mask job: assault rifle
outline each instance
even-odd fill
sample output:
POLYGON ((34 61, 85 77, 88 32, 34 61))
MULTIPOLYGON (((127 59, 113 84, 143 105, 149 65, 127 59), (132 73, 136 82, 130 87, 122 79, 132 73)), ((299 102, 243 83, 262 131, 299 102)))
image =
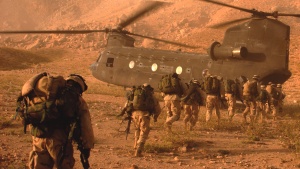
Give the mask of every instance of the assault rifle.
POLYGON ((58 168, 60 169, 63 161, 65 157, 67 146, 69 142, 70 144, 73 137, 73 133, 75 128, 76 128, 76 124, 77 122, 75 121, 71 123, 70 126, 70 130, 68 136, 68 137, 65 142, 63 146, 62 146, 57 158, 58 158, 58 168))
POLYGON ((79 147, 77 147, 80 152, 80 158, 82 165, 84 169, 89 169, 90 167, 88 159, 88 156, 87 158, 85 153, 82 153, 85 151, 82 144, 82 141, 78 141, 80 142, 77 142, 78 146, 79 147))
POLYGON ((133 108, 132 109, 132 104, 128 103, 127 103, 125 107, 124 107, 119 115, 116 116, 118 117, 122 116, 126 113, 127 115, 124 119, 123 117, 121 124, 126 120, 128 120, 127 126, 125 131, 126 133, 126 141, 128 136, 128 135, 130 131, 130 127, 132 119, 131 117, 133 108))
POLYGON ((128 116, 124 118, 124 120, 128 120, 126 130, 125 129, 126 135, 126 141, 128 136, 128 135, 130 131, 131 120, 132 120, 131 116, 128 115, 128 116))

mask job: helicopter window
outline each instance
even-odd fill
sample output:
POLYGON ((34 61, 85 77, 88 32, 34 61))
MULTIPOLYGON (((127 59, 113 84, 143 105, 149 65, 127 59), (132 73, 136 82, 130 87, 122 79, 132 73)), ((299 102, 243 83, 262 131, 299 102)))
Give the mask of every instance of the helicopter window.
POLYGON ((153 64, 152 64, 151 68, 153 72, 157 70, 158 69, 158 65, 155 63, 153 64))
POLYGON ((187 68, 186 71, 186 73, 190 73, 191 72, 191 68, 187 68))
POLYGON ((179 65, 176 69, 176 73, 180 75, 182 72, 182 67, 180 66, 179 65))
POLYGON ((107 58, 106 67, 113 67, 114 58, 107 58))
POLYGON ((130 69, 134 68, 135 64, 135 62, 134 61, 130 61, 129 66, 130 69))

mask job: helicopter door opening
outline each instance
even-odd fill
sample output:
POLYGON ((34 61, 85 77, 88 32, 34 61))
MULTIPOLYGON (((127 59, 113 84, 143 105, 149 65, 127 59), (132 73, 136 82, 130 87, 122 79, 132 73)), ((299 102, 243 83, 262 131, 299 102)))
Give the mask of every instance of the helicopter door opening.
POLYGON ((113 67, 114 58, 107 58, 106 67, 113 67))

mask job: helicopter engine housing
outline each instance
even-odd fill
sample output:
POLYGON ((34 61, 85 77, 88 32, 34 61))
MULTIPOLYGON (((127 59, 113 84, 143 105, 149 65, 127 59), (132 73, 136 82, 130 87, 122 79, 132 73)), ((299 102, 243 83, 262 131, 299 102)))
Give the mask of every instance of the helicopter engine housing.
POLYGON ((229 46, 223 46, 218 42, 214 42, 210 47, 208 53, 212 60, 225 59, 232 59, 230 58, 242 59, 246 57, 248 53, 248 52, 247 48, 242 46, 238 47, 234 47, 236 48, 229 46))

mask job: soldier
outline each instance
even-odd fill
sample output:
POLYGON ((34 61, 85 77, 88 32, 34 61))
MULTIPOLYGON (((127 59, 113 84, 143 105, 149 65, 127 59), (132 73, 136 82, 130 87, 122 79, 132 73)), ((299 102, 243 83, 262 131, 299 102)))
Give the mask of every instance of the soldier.
POLYGON ((284 116, 283 107, 284 102, 283 101, 285 97, 285 94, 282 90, 282 86, 281 84, 277 84, 276 87, 276 88, 278 92, 278 96, 279 94, 278 99, 278 113, 280 116, 284 116))
MULTIPOLYGON (((72 139, 78 144, 78 148, 81 152, 81 157, 82 163, 85 168, 89 168, 88 159, 90 155, 90 151, 94 146, 94 137, 90 113, 86 102, 82 97, 82 93, 88 89, 84 79, 80 75, 72 74, 65 81, 62 76, 60 80, 64 85, 57 85, 57 77, 51 78, 48 74, 40 76, 41 74, 30 79, 29 81, 34 81, 29 86, 34 92, 30 92, 22 96, 25 100, 19 102, 22 99, 18 98, 18 105, 22 105, 26 107, 19 107, 16 109, 22 113, 21 117, 24 119, 25 125, 29 124, 31 129, 33 150, 30 152, 29 163, 29 168, 39 168, 52 169, 53 167, 58 168, 70 169, 74 167, 75 161, 73 153, 72 139), (43 116, 43 120, 39 122, 34 121, 35 116, 27 117, 34 114, 37 115, 44 112, 44 109, 31 111, 31 107, 36 108, 41 104, 46 105, 50 103, 52 105, 50 108, 44 107, 47 112, 47 115, 43 116), (49 95, 43 95, 46 91, 49 95), (30 112, 22 111, 22 110, 27 110, 30 112), (55 114, 59 115, 54 118, 55 114), (47 85, 47 89, 43 88, 47 85)), ((22 91, 23 90, 27 83, 24 84, 22 91)))
POLYGON ((171 132, 172 124, 176 121, 180 119, 181 107, 180 102, 180 98, 182 95, 184 90, 179 77, 177 73, 172 73, 174 74, 169 74, 162 77, 161 81, 159 83, 159 88, 162 93, 164 97, 165 107, 167 110, 167 116, 165 124, 168 132, 171 132))
POLYGON ((238 95, 239 94, 238 87, 235 81, 230 79, 227 79, 225 82, 225 98, 227 102, 228 106, 228 113, 229 121, 232 121, 232 119, 235 113, 236 102, 236 98, 238 95))
POLYGON ((218 125, 220 122, 220 105, 221 87, 221 83, 219 79, 218 80, 216 76, 207 76, 205 80, 203 86, 204 84, 203 88, 206 94, 206 110, 207 108, 206 115, 206 122, 208 122, 210 121, 213 109, 214 108, 216 109, 216 113, 218 120, 218 125))
POLYGON ((186 90, 185 94, 181 99, 182 103, 183 101, 183 106, 185 115, 184 119, 185 127, 186 130, 193 130, 193 128, 196 124, 198 120, 199 109, 200 105, 203 105, 203 100, 202 98, 203 92, 201 89, 201 88, 200 84, 198 80, 192 79, 189 84, 189 88, 186 90))
POLYGON ((250 123, 253 124, 255 118, 256 112, 256 99, 259 93, 258 92, 258 81, 259 77, 257 75, 253 75, 251 82, 249 79, 245 84, 244 82, 243 89, 243 102, 246 107, 243 113, 244 121, 246 124, 247 120, 247 116, 250 110, 250 123))
POLYGON ((276 84, 272 83, 268 85, 266 89, 269 94, 269 103, 267 108, 267 112, 271 113, 272 115, 273 120, 276 120, 276 116, 278 115, 278 104, 279 96, 278 92, 276 88, 276 84))
POLYGON ((265 122, 266 112, 266 103, 268 103, 269 99, 269 95, 267 91, 266 92, 266 87, 265 85, 261 85, 260 88, 261 89, 258 97, 256 98, 257 102, 257 110, 256 119, 258 119, 260 115, 260 121, 261 123, 265 122))
POLYGON ((132 119, 134 123, 135 127, 135 147, 134 147, 136 150, 134 155, 137 157, 141 157, 144 146, 149 134, 150 130, 150 117, 153 116, 154 120, 154 122, 157 122, 157 119, 161 111, 161 109, 159 103, 155 97, 153 95, 153 88, 148 84, 146 83, 142 85, 144 86, 138 87, 135 89, 132 103, 133 107, 132 115, 132 119))

